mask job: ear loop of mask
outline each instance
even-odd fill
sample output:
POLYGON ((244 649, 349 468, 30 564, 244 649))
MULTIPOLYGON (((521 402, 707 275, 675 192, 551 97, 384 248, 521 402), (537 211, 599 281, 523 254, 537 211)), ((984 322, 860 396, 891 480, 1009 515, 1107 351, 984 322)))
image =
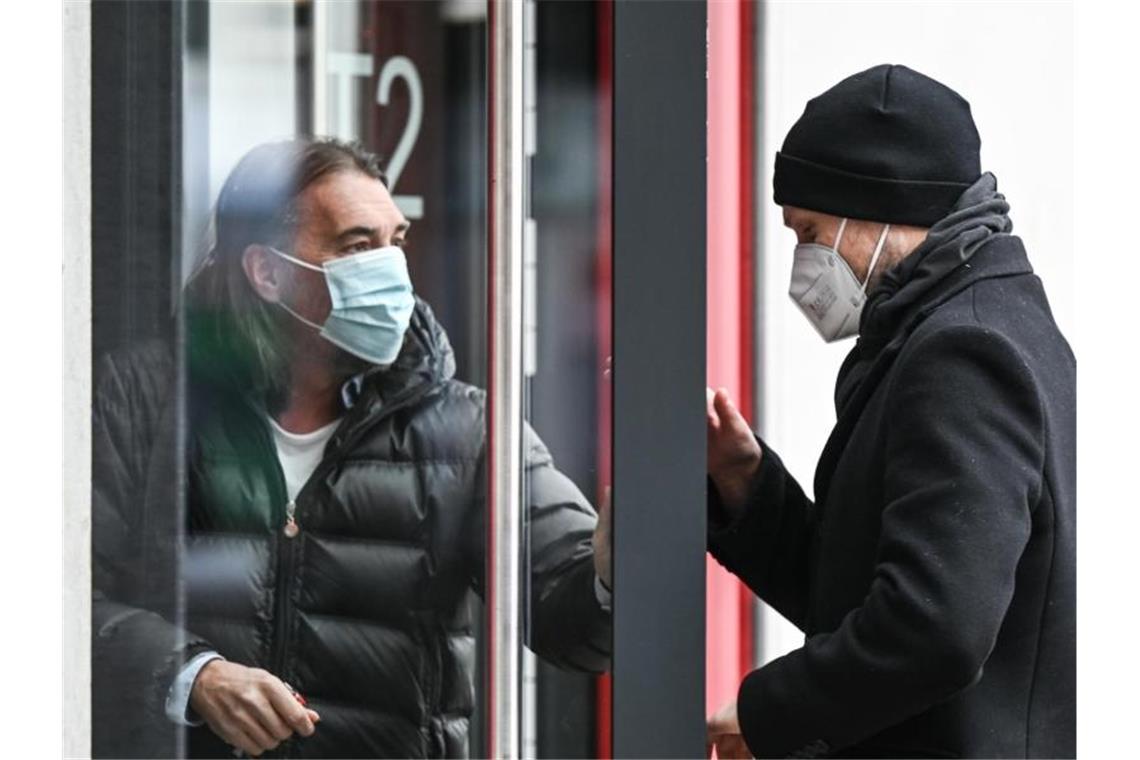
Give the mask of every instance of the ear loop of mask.
POLYGON ((834 244, 832 248, 836 254, 839 254, 839 248, 848 220, 845 216, 841 221, 834 244))
POLYGON ((866 277, 861 286, 862 291, 865 292, 870 279, 885 243, 886 238, 890 228, 890 224, 886 224, 879 237, 871 259, 866 277))
POLYGON ((302 267, 315 271, 323 273, 325 271, 323 267, 315 265, 289 255, 273 247, 268 247, 274 254, 290 262, 302 267))
MULTIPOLYGON (((268 247, 274 254, 286 260, 299 266, 323 273, 325 270, 322 268, 291 256, 272 247, 268 247)), ((289 314, 303 323, 317 330, 323 330, 323 325, 316 324, 301 315, 292 309, 279 299, 276 303, 289 314)))

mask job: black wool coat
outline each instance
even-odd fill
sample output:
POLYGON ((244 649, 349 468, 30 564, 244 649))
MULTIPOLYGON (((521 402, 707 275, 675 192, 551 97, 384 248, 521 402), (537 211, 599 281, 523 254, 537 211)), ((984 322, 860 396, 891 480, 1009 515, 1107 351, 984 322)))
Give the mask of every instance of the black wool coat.
POLYGON ((862 336, 841 367, 836 394, 837 422, 820 459, 810 500, 766 444, 746 510, 731 522, 710 485, 710 550, 721 563, 806 634, 804 646, 748 674, 738 692, 738 713, 745 741, 757 757, 796 756, 889 757, 1072 757, 1075 753, 1075 359, 1052 317, 1042 285, 1032 271, 1019 238, 1001 233, 909 300, 863 323, 862 336))

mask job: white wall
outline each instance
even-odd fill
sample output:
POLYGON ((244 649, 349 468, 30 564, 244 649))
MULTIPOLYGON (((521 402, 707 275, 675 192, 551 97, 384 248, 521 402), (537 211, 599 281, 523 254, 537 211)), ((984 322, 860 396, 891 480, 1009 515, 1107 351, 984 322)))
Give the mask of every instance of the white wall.
POLYGON ((210 0, 207 50, 203 53, 187 49, 183 58, 183 226, 182 282, 191 276, 212 243, 211 214, 221 188, 233 167, 248 150, 261 143, 293 137, 296 123, 296 42, 293 5, 269 0, 210 0))
MULTIPOLYGON (((63 691, 63 757, 78 758, 91 756, 91 558, 91 396, 91 316, 91 6, 89 1, 71 0, 63 5, 64 36, 63 139, 63 321, 64 355, 63 416, 67 426, 63 439, 63 610, 63 672, 67 687, 63 691)), ((55 674, 44 673, 39 657, 30 657, 16 641, 3 648, 22 653, 15 660, 31 664, 36 673, 28 679, 51 682, 55 674)), ((59 476, 51 470, 42 479, 32 476, 26 479, 39 489, 59 476)), ((27 693, 20 698, 36 701, 40 714, 56 715, 50 707, 27 693)), ((38 536, 58 535, 54 521, 50 526, 36 525, 38 536)), ((50 587, 34 592, 46 600, 56 600, 58 591, 50 587)), ((55 748, 37 742, 37 753, 54 753, 55 748)), ((38 300, 35 307, 37 313, 47 313, 50 306, 38 300)), ((20 572, 36 577, 21 556, 20 572)), ((43 737, 39 731, 25 729, 18 734, 43 737)), ((58 465, 40 453, 46 469, 58 465)), ((56 274, 59 260, 44 259, 56 274)), ((22 222, 32 230, 38 227, 22 215, 22 222)), ((50 334, 48 325, 41 325, 37 335, 50 334)), ((6 398, 19 398, 15 391, 5 389, 6 398)), ((50 638, 35 634, 37 640, 48 642, 50 638)), ((21 436, 20 447, 32 443, 21 436)), ((32 530, 22 518, 21 529, 32 530)), ((32 298, 38 298, 35 289, 28 289, 32 298)), ((20 100, 21 108, 30 108, 26 101, 20 100)), ((22 457, 21 472, 25 471, 26 459, 22 457)), ((42 556, 43 547, 32 549, 42 556)), ((18 303, 12 314, 20 313, 18 303)), ((49 123, 42 111, 36 112, 49 123)), ((53 659, 57 650, 49 650, 53 659)))
POLYGON ((249 149, 263 142, 290 138, 295 130, 295 62, 294 10, 291 3, 261 2, 221 2, 214 0, 209 9, 209 145, 210 157, 209 197, 215 199, 231 169, 249 149))
MULTIPOLYGON (((763 126, 758 194, 761 227, 759 304, 762 371, 759 390, 763 405, 762 433, 810 495, 815 463, 834 422, 833 390, 836 372, 852 341, 825 345, 786 296, 795 237, 782 226, 780 209, 772 203, 771 184, 773 159, 788 129, 801 114, 806 101, 847 76, 880 63, 900 63, 945 83, 969 100, 982 140, 982 170, 993 171, 1010 204, 1015 233, 1024 238, 1033 267, 1043 280, 1057 320, 1080 358, 1080 341, 1074 312, 1073 145, 1073 9, 1069 3, 1013 2, 927 2, 774 2, 765 4, 761 45, 760 122, 763 126)), ((802 644, 802 634, 766 608, 763 612, 760 654, 765 662, 802 644)))

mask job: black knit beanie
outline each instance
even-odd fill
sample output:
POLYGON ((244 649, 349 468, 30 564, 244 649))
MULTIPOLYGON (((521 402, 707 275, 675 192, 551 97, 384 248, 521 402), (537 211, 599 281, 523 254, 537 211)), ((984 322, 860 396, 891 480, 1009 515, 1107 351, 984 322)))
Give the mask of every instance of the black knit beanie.
POLYGON ((949 213, 958 198, 980 175, 980 139, 967 101, 945 85, 903 66, 882 64, 849 77, 807 103, 803 115, 792 127, 775 159, 774 201, 781 206, 792 206, 852 218, 929 227, 949 213))

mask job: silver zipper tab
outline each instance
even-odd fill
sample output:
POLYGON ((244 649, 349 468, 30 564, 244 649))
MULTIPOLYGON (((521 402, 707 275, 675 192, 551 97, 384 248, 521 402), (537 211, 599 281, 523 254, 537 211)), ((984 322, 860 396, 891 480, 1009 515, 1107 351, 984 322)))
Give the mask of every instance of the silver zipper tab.
POLYGON ((294 500, 290 499, 286 506, 286 521, 283 527, 283 532, 286 537, 293 538, 299 534, 300 528, 296 521, 295 516, 296 505, 294 500))

